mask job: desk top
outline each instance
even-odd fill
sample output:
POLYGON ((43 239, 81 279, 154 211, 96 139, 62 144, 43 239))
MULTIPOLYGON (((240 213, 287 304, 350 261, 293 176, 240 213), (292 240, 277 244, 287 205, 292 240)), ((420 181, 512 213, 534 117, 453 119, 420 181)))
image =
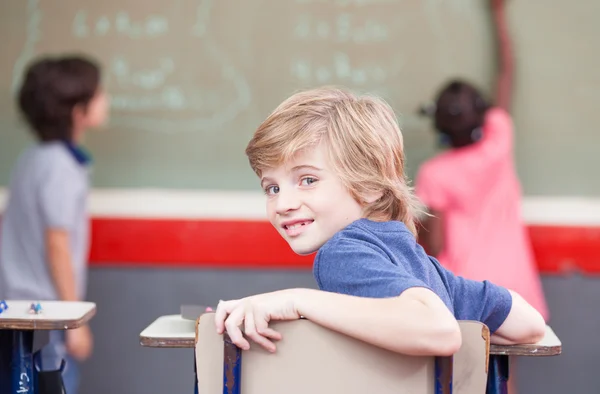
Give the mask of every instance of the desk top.
POLYGON ((78 328, 88 322, 96 314, 96 307, 95 303, 87 302, 46 301, 39 301, 43 311, 39 314, 30 314, 29 310, 31 303, 37 303, 37 301, 17 300, 5 300, 9 308, 0 313, 0 329, 33 330, 62 330, 78 328))
POLYGON ((495 355, 524 356, 552 356, 561 354, 562 350, 562 344, 559 338, 555 334, 550 326, 546 326, 546 333, 544 338, 539 342, 535 344, 511 345, 498 345, 490 344, 490 354, 495 355))
MULTIPOLYGON (((195 339, 196 321, 184 319, 181 315, 166 315, 158 318, 140 333, 140 345, 148 347, 171 348, 195 348, 195 339)), ((490 354, 498 355, 521 356, 549 356, 561 354, 562 346, 560 341, 551 328, 547 325, 546 335, 544 339, 537 344, 525 345, 490 345, 490 354)))
POLYGON ((140 345, 147 347, 172 348, 195 348, 195 339, 196 321, 182 318, 182 315, 168 315, 161 316, 140 333, 140 345))

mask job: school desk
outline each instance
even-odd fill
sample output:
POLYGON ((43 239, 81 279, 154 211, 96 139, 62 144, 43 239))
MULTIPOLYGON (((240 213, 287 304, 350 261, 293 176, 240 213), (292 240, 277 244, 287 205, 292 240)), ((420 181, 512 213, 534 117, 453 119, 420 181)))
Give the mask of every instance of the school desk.
POLYGON ((489 370, 487 392, 489 394, 507 394, 507 383, 509 376, 509 369, 510 357, 526 356, 527 357, 539 357, 560 355, 562 351, 562 343, 553 331, 550 326, 546 326, 546 332, 544 338, 539 342, 535 344, 525 345, 491 345, 490 349, 489 370))
MULTIPOLYGON (((508 362, 510 356, 551 356, 560 354, 562 349, 560 341, 549 326, 547 328, 545 338, 537 344, 507 346, 489 345, 489 365, 487 381, 487 394, 506 394, 506 382, 508 378, 508 362)), ((195 348, 196 330, 196 321, 185 319, 180 315, 168 315, 159 317, 140 334, 140 344, 147 347, 164 348, 195 348)), ((230 377, 239 374, 242 370, 234 368, 235 360, 240 360, 240 351, 225 338, 224 345, 224 352, 225 364, 220 371, 228 371, 230 377)), ((197 384, 196 357, 194 361, 195 381, 194 389, 197 393, 197 384)), ((239 389, 239 385, 226 391, 233 394, 239 389)))
MULTIPOLYGON (((196 320, 185 319, 180 315, 171 315, 161 316, 152 323, 140 333, 140 344, 145 347, 162 348, 188 348, 193 349, 195 346, 195 332, 196 320)), ((194 356, 194 374, 195 378, 194 385, 194 393, 197 393, 197 378, 195 360, 194 356)))
POLYGON ((17 301, 5 300, 9 308, 0 313, 0 328, 2 336, 13 346, 0 346, 0 359, 5 361, 4 370, 0 370, 0 394, 38 394, 37 382, 38 372, 34 363, 34 354, 44 343, 34 344, 34 334, 37 339, 52 330, 67 330, 77 328, 85 324, 96 314, 96 304, 88 302, 40 301, 42 309, 41 314, 30 314, 29 310, 32 303, 38 303, 35 301, 15 300, 17 301))

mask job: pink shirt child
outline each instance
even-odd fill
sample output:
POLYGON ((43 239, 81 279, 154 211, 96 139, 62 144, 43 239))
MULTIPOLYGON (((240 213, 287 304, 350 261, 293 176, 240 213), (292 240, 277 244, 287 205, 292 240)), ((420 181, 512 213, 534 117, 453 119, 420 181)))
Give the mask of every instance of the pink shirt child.
POLYGON ((515 291, 522 296, 548 320, 548 311, 536 265, 533 256, 526 228, 521 215, 521 190, 513 162, 513 127, 509 114, 500 108, 493 108, 486 112, 482 140, 464 148, 451 149, 428 161, 420 169, 416 183, 416 194, 431 209, 444 212, 444 247, 438 258, 441 264, 457 275, 474 280, 487 280, 515 291))

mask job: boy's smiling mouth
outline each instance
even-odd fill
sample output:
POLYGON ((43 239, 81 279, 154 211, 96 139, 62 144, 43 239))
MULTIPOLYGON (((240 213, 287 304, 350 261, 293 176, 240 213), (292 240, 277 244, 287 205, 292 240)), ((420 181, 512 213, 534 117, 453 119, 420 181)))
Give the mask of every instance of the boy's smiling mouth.
POLYGON ((286 221, 282 223, 282 227, 285 231, 288 236, 296 236, 302 233, 306 228, 315 221, 312 219, 297 219, 293 220, 286 221))

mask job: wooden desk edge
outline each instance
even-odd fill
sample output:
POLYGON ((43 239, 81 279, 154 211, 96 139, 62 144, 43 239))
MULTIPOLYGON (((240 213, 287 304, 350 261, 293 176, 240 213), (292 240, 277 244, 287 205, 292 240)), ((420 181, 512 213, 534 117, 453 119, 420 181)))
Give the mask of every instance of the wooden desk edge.
POLYGON ((149 337, 140 335, 140 345, 144 347, 161 348, 195 348, 195 338, 180 338, 158 337, 149 337))
POLYGON ((6 318, 2 320, 3 330, 23 330, 27 331, 44 330, 66 330, 79 328, 91 320, 91 319, 96 313, 96 307, 92 308, 79 319, 73 320, 54 320, 50 321, 46 320, 27 320, 6 318))
POLYGON ((490 347, 490 355, 524 356, 531 357, 554 356, 562 354, 562 344, 558 345, 550 346, 528 345, 492 345, 490 347))
POLYGON ((546 326, 546 335, 544 339, 538 343, 534 344, 502 345, 498 345, 490 344, 490 355, 496 355, 521 356, 535 357, 552 356, 560 355, 562 352, 562 343, 558 337, 550 326, 546 326))

